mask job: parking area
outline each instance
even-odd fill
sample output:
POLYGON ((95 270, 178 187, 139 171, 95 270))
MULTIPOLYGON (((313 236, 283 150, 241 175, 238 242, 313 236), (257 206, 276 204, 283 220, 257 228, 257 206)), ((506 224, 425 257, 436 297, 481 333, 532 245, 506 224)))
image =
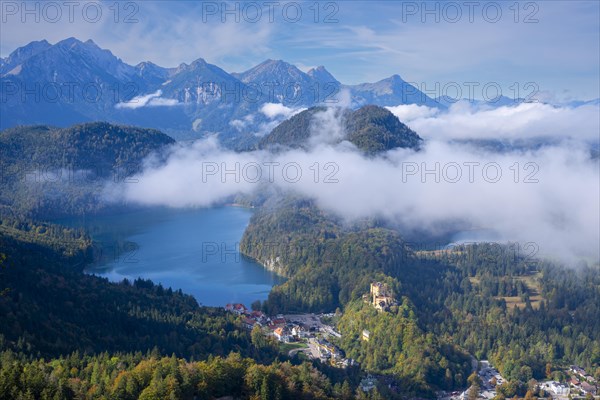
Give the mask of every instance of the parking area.
POLYGON ((285 320, 290 323, 301 325, 307 329, 313 328, 319 330, 326 327, 321 322, 319 318, 314 314, 290 314, 288 315, 284 315, 285 320))

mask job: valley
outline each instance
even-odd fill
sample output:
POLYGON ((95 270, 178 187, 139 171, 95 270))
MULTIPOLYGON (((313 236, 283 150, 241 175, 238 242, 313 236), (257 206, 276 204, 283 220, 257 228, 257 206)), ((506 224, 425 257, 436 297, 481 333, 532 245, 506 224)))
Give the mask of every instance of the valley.
MULTIPOLYGON (((592 369, 600 355, 593 315, 598 311, 600 269, 590 265, 576 271, 515 251, 514 245, 495 243, 455 243, 441 250, 424 250, 436 244, 405 242, 398 228, 376 218, 350 224, 305 198, 269 192, 226 199, 228 203, 252 205, 251 209, 230 206, 192 209, 151 208, 115 203, 106 208, 103 198, 104 184, 121 167, 117 160, 135 160, 138 154, 157 154, 160 163, 172 143, 158 132, 135 131, 139 145, 118 150, 119 142, 98 153, 92 144, 112 133, 128 142, 131 128, 91 123, 62 130, 42 129, 36 136, 21 128, 18 143, 14 131, 3 131, 1 139, 8 144, 5 160, 13 173, 2 193, 8 206, 3 210, 2 229, 8 278, 1 304, 11 324, 4 325, 3 342, 10 353, 57 355, 79 350, 92 355, 98 350, 123 351, 150 349, 146 343, 162 344, 147 362, 156 362, 156 356, 173 351, 180 357, 207 354, 215 345, 224 357, 229 349, 267 364, 279 360, 312 365, 341 389, 343 385, 371 392, 376 387, 388 397, 417 396, 433 397, 468 387, 472 357, 492 360, 506 381, 501 391, 509 396, 525 395, 524 383, 560 372, 564 365, 575 363, 592 369), (68 162, 77 169, 89 168, 89 150, 102 155, 93 162, 106 167, 92 184, 86 181, 57 186, 51 181, 36 183, 55 189, 52 199, 26 207, 19 200, 37 191, 18 177, 33 162, 57 168, 54 143, 71 134, 84 142, 71 150, 68 162), (94 315, 93 307, 77 310, 77 321, 66 315, 58 332, 49 319, 23 320, 16 308, 20 298, 43 310, 53 304, 49 315, 62 314, 88 295, 95 298, 98 290, 110 296, 140 296, 136 306, 129 301, 125 315, 119 300, 104 306, 110 320, 117 318, 121 323, 94 333, 90 328, 102 323, 105 314, 94 315), (329 312, 328 322, 312 333, 301 314, 329 312), (375 281, 385 289, 385 306, 364 301, 375 281), (196 333, 210 326, 221 325, 218 342, 197 339, 196 333), (16 159, 12 145, 36 149, 34 161, 16 159), (65 303, 47 302, 63 284, 48 284, 70 280, 74 290, 58 295, 65 303), (48 341, 49 337, 69 336, 76 325, 82 332, 79 341, 48 341), (225 313, 223 309, 227 303, 251 306, 254 312, 225 313), (19 260, 20 246, 34 246, 39 256, 19 260), (143 341, 112 340, 114 334, 145 335, 143 341), (14 274, 22 268, 34 274, 25 286, 14 274), (163 297, 176 308, 161 311, 151 304, 163 297), (149 327, 128 328, 131 318, 148 320, 149 327), (293 341, 304 328, 306 345, 279 344, 293 341), (64 215, 48 224, 38 220, 43 215, 64 215), (568 323, 577 334, 576 339, 559 327, 568 323), (37 262, 41 256, 52 261, 50 270, 37 262), (172 329, 179 332, 180 338, 159 336, 172 329), (49 132, 58 139, 39 145, 49 132), (151 325, 169 323, 150 335, 151 325), (555 350, 547 353, 541 343, 549 343, 555 350), (155 146, 155 137, 165 138, 149 151, 146 146, 155 146), (47 276, 34 289, 40 273, 47 276), (74 199, 73 190, 87 194, 74 199), (184 301, 187 312, 176 303, 184 301), (308 345, 308 359, 302 355, 308 345)), ((368 155, 381 144, 402 147, 403 140, 389 141, 390 136, 416 135, 383 109, 363 108, 361 117, 352 117, 371 143, 359 149, 368 155)), ((302 131, 302 114, 279 127, 270 142, 287 147, 290 135, 300 134, 300 145, 311 135, 302 131)), ((120 179, 135 182, 144 160, 137 158, 137 167, 131 169, 120 179)))
POLYGON ((449 21, 447 10, 465 5, 435 2, 283 2, 275 15, 260 14, 265 3, 156 2, 84 3, 83 10, 105 10, 95 21, 47 21, 55 4, 3 2, 0 59, 0 400, 597 400, 600 393, 600 125, 598 36, 600 4, 552 2, 489 3, 466 20, 449 21), (20 7, 30 7, 16 19, 20 7))

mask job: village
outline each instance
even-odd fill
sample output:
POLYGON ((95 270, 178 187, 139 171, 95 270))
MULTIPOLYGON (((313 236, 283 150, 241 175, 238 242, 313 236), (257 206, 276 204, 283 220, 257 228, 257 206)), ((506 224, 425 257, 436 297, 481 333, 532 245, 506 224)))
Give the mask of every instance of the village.
MULTIPOLYGON (((299 345, 289 349, 289 356, 302 352, 310 359, 318 359, 335 367, 342 368, 358 365, 356 361, 345 357, 345 353, 329 340, 331 337, 338 338, 342 336, 334 327, 323 321, 334 317, 334 313, 326 314, 297 314, 269 316, 258 310, 249 310, 244 304, 226 304, 225 310, 240 316, 244 328, 252 330, 257 326, 266 334, 273 337, 278 341, 282 343, 299 345)), ((370 286, 370 293, 363 296, 364 302, 371 303, 374 308, 380 312, 388 311, 390 307, 396 303, 391 291, 383 282, 373 282, 370 286)), ((368 341, 371 333, 366 329, 362 333, 362 340, 368 341)))
MULTIPOLYGON (((267 316, 263 312, 246 308, 243 304, 227 304, 225 310, 239 316, 245 329, 252 331, 257 326, 263 333, 276 339, 291 357, 302 352, 308 359, 317 360, 337 368, 346 368, 359 365, 356 361, 346 357, 345 352, 331 342, 342 335, 329 323, 336 314, 279 314, 275 316, 267 316)), ((550 398, 558 400, 589 399, 598 395, 598 383, 594 377, 579 366, 572 365, 559 374, 560 380, 551 380, 535 381, 533 389, 538 393, 538 398, 550 398)), ((473 369, 477 374, 481 383, 477 395, 477 399, 490 400, 500 398, 497 388, 507 381, 488 360, 477 360, 472 358, 473 369)), ((386 284, 379 282, 372 282, 369 293, 363 295, 363 301, 382 313, 388 312, 397 302, 392 292, 386 284)), ((380 380, 392 389, 396 383, 390 377, 378 376, 369 374, 360 382, 360 388, 365 392, 371 391, 380 380)), ((445 392, 437 392, 438 400, 466 400, 475 398, 470 393, 471 387, 463 391, 445 392)), ((360 340, 369 341, 372 333, 364 328, 360 340)))
POLYGON ((266 335, 273 337, 282 344, 290 345, 281 347, 289 349, 288 353, 291 357, 300 352, 304 353, 309 359, 318 359, 322 362, 340 368, 346 368, 357 364, 354 360, 346 358, 344 352, 331 342, 329 338, 342 336, 331 326, 323 321, 328 318, 332 318, 335 314, 296 314, 269 316, 260 311, 253 311, 248 309, 242 304, 229 304, 224 308, 228 311, 240 316, 244 328, 251 330, 258 326, 266 335))
POLYGON ((576 365, 572 365, 561 374, 567 378, 562 382, 551 380, 543 381, 538 383, 539 389, 550 395, 551 397, 564 400, 569 399, 594 397, 598 395, 598 383, 596 379, 584 369, 576 365))
MULTIPOLYGON (((332 338, 340 338, 341 334, 328 322, 337 315, 333 313, 323 314, 295 314, 268 316, 259 310, 250 310, 244 304, 235 303, 225 305, 225 310, 239 316, 244 328, 251 331, 257 326, 266 335, 275 338, 287 352, 290 358, 299 353, 304 354, 308 359, 317 360, 337 368, 346 368, 359 365, 356 361, 346 357, 344 352, 332 342, 332 338)), ((397 303, 390 289, 384 284, 380 282, 373 282, 370 286, 370 293, 363 296, 364 301, 371 304, 377 311, 384 312, 397 303)), ((360 382, 360 388, 365 392, 371 391, 376 385, 378 381, 383 379, 391 387, 395 386, 395 381, 369 374, 360 382)), ((371 333, 365 328, 361 336, 361 340, 368 341, 371 333)))
MULTIPOLYGON (((558 400, 570 400, 578 398, 585 399, 594 398, 598 393, 598 381, 579 366, 572 365, 561 374, 565 378, 563 383, 556 380, 545 380, 537 382, 531 382, 534 390, 538 393, 537 398, 550 398, 558 400)), ((489 400, 497 398, 498 394, 496 388, 506 382, 505 378, 486 360, 477 361, 473 358, 474 366, 477 365, 478 373, 481 383, 476 399, 482 399, 489 400)), ((437 397, 441 400, 466 400, 470 398, 469 394, 471 387, 462 392, 439 392, 437 397)))

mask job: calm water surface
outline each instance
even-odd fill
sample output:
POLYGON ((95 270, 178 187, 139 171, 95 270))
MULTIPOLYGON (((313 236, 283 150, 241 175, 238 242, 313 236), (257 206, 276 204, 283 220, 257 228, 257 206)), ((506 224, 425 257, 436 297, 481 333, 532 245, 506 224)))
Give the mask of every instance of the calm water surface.
POLYGON ((145 210, 110 216, 72 219, 59 221, 71 226, 84 227, 89 230, 94 240, 103 243, 103 260, 88 268, 87 272, 117 281, 141 277, 174 289, 180 289, 196 298, 200 304, 212 306, 222 306, 231 302, 240 302, 249 306, 254 300, 265 300, 272 286, 284 281, 256 263, 241 256, 239 252, 239 242, 252 214, 252 210, 236 207, 214 208, 179 211, 160 209, 145 210))

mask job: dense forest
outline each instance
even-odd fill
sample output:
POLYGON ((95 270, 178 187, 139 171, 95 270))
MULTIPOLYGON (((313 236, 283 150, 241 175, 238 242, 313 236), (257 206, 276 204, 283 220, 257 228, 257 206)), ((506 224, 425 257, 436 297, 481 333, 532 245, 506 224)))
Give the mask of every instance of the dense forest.
POLYGON ((466 386, 466 378, 470 375, 472 366, 470 357, 456 346, 433 334, 424 332, 418 325, 416 310, 409 299, 405 297, 397 306, 393 306, 389 312, 381 313, 377 311, 369 304, 356 300, 348 304, 338 324, 342 336, 339 340, 339 344, 346 352, 347 356, 354 358, 368 371, 392 375, 398 380, 403 392, 409 394, 434 396, 433 389, 451 390, 466 386), (362 340, 362 333, 365 329, 369 331, 370 337, 368 341, 362 340))
POLYGON ((341 384, 334 384, 323 374, 307 363, 296 366, 288 362, 275 362, 269 365, 263 365, 233 352, 226 357, 215 356, 199 362, 190 362, 175 356, 163 357, 153 353, 104 353, 93 356, 76 353, 50 361, 38 360, 29 361, 21 359, 12 352, 5 352, 0 355, 0 400, 63 399, 166 400, 170 399, 205 400, 218 398, 255 399, 277 400, 290 399, 384 399, 376 393, 369 396, 352 390, 347 381, 341 384))
POLYGON ((574 268, 568 268, 546 261, 541 261, 516 256, 513 248, 489 244, 480 244, 457 249, 440 257, 439 262, 455 268, 460 277, 464 292, 457 291, 448 276, 441 280, 436 294, 421 287, 422 299, 419 303, 427 305, 433 312, 428 324, 434 332, 441 335, 450 333, 458 343, 480 359, 488 357, 496 364, 506 377, 526 382, 532 378, 556 377, 551 372, 571 364, 581 365, 596 371, 600 366, 600 282, 600 267, 581 265, 574 268), (452 313, 452 320, 443 315, 447 310, 452 313))
POLYGON ((413 378, 408 387, 422 383, 420 391, 464 385, 470 369, 458 352, 447 350, 455 345, 479 359, 490 359, 510 382, 509 396, 517 393, 517 389, 532 379, 560 377, 565 366, 575 363, 595 371, 600 365, 600 267, 584 265, 569 268, 528 256, 531 252, 514 244, 479 244, 459 246, 443 250, 414 251, 393 228, 365 222, 357 226, 347 226, 319 210, 307 201, 287 201, 255 213, 240 245, 244 253, 289 279, 273 289, 263 309, 271 312, 304 310, 329 311, 340 308, 345 312, 338 325, 342 334, 341 347, 369 371, 413 378), (361 301, 372 281, 385 281, 393 288, 402 307, 389 313, 378 313, 361 301), (359 340, 363 329, 370 329, 376 339, 367 342, 359 340), (421 363, 406 362, 407 359, 422 359, 421 363), (395 332, 392 342, 385 332, 395 332), (428 356, 420 353, 426 347, 428 356))
POLYGON ((289 278, 286 282, 272 290, 266 310, 272 313, 302 310, 320 312, 329 311, 361 296, 368 290, 370 282, 384 276, 397 274, 407 266, 403 262, 409 255, 409 251, 398 233, 392 230, 368 225, 347 230, 307 201, 284 200, 272 206, 266 205, 253 216, 240 244, 241 251, 279 274, 289 278))
POLYGON ((23 222, 18 225, 10 220, 0 226, 0 336, 0 399, 183 399, 209 399, 227 396, 244 399, 330 399, 335 398, 383 399, 377 390, 367 394, 357 389, 356 377, 345 372, 294 358, 291 363, 280 353, 274 340, 244 329, 237 318, 221 309, 202 307, 190 296, 142 279, 112 283, 105 279, 84 274, 81 269, 93 256, 90 239, 81 232, 46 223, 23 222))
POLYGON ((93 212, 110 206, 100 200, 101 190, 106 182, 123 183, 127 178, 141 169, 143 160, 151 154, 159 154, 165 147, 175 143, 172 138, 156 130, 114 125, 100 122, 77 125, 67 128, 58 128, 46 126, 27 126, 8 129, 0 132, 0 211, 20 216, 44 218, 93 212))
MULTIPOLYGON (((241 201, 258 206, 240 243, 242 253, 288 279, 273 289, 261 307, 266 313, 342 311, 333 319, 342 336, 332 340, 350 357, 360 362, 360 371, 337 369, 282 354, 274 341, 242 327, 238 318, 219 309, 199 306, 192 296, 142 279, 117 283, 83 273, 83 268, 97 258, 98 246, 85 231, 44 222, 39 219, 109 210, 97 195, 106 180, 122 180, 139 170, 146 156, 158 157, 174 140, 157 131, 95 123, 65 128, 22 127, 0 132, 1 170, 0 206, 0 399, 208 399, 226 396, 254 399, 394 398, 384 384, 367 394, 357 388, 362 373, 393 377, 403 397, 434 397, 437 390, 456 390, 472 383, 472 359, 490 359, 508 381, 498 389, 499 399, 524 395, 534 380, 549 378, 564 380, 564 367, 576 363, 600 378, 600 266, 584 264, 570 267, 532 257, 532 252, 518 244, 483 243, 428 250, 412 248, 398 228, 379 221, 365 220, 349 224, 319 209, 309 200, 262 193, 241 201), (394 305, 380 313, 365 298, 372 282, 385 282, 395 297, 394 305), (363 331, 370 332, 369 340, 363 340, 363 331)), ((351 141, 369 156, 390 148, 401 147, 419 148, 421 139, 388 111, 377 107, 367 107, 341 116, 351 141)), ((298 114, 266 136, 261 146, 306 146, 316 108, 298 114)))
POLYGON ((50 235, 48 230, 43 234, 34 234, 46 238, 28 242, 0 232, 0 246, 4 259, 2 277, 3 295, 0 299, 0 314, 2 318, 1 341, 4 348, 44 357, 55 357, 78 350, 87 353, 110 351, 145 351, 156 346, 164 354, 174 353, 183 357, 205 357, 209 354, 226 355, 233 350, 248 355, 249 335, 236 325, 232 317, 217 309, 200 308, 193 297, 140 279, 131 282, 125 281, 119 284, 109 283, 107 279, 84 274, 82 268, 90 257, 88 243, 81 239, 70 239, 77 234, 65 229, 57 236, 50 235))

